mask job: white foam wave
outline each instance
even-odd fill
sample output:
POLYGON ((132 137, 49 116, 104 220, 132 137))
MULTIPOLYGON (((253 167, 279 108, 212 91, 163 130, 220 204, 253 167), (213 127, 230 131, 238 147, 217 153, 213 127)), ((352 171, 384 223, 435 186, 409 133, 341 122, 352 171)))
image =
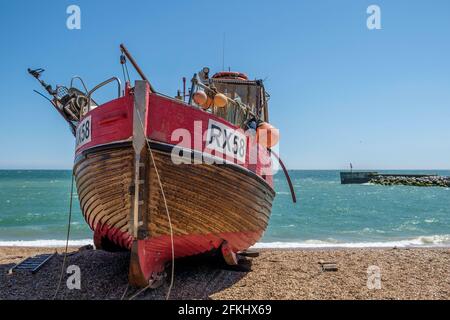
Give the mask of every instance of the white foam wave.
MULTIPOLYGON (((283 249, 294 248, 391 248, 396 247, 400 248, 417 247, 450 247, 450 235, 434 235, 432 236, 423 236, 411 239, 393 241, 377 242, 338 242, 330 239, 329 241, 315 240, 309 240, 298 242, 260 242, 254 245, 253 248, 279 248, 283 249)), ((34 247, 63 247, 67 244, 65 240, 55 240, 23 240, 0 241, 0 246, 34 247)), ((84 239, 80 240, 70 240, 68 245, 76 247, 87 245, 93 245, 93 241, 90 239, 84 239)))
POLYGON ((423 236, 411 239, 393 241, 377 242, 350 242, 346 243, 338 242, 315 240, 310 240, 299 242, 270 242, 266 243, 262 242, 255 244, 252 248, 282 248, 286 249, 291 248, 391 248, 395 247, 400 248, 429 247, 450 247, 450 235, 434 235, 432 236, 423 236))
MULTIPOLYGON (((7 246, 28 247, 65 247, 66 243, 66 240, 20 240, 16 241, 0 241, 0 246, 7 246)), ((80 240, 69 240, 69 246, 75 246, 75 247, 93 244, 93 241, 90 239, 84 239, 80 240)))

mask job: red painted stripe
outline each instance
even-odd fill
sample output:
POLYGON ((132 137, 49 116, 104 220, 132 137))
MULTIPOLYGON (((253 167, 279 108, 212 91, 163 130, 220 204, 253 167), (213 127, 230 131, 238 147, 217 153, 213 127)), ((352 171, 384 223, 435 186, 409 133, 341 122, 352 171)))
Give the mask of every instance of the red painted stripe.
MULTIPOLYGON (((183 145, 190 149, 211 154, 223 158, 217 151, 205 150, 205 140, 198 144, 194 141, 195 133, 194 122, 201 124, 202 135, 208 128, 208 123, 210 119, 224 124, 234 129, 239 128, 219 117, 215 116, 200 109, 189 106, 179 101, 155 94, 149 93, 147 116, 144 122, 147 137, 153 140, 171 145, 176 145, 180 142, 172 138, 173 132, 178 129, 185 129, 191 134, 191 141, 183 141, 183 145)), ((98 146, 110 144, 127 140, 132 137, 134 100, 133 95, 128 95, 111 101, 96 108, 89 112, 92 122, 91 141, 76 150, 76 156, 89 149, 98 146)), ((272 162, 267 150, 248 137, 247 142, 247 154, 244 164, 235 159, 235 163, 255 173, 266 180, 269 185, 273 187, 273 180, 271 168, 272 162)))

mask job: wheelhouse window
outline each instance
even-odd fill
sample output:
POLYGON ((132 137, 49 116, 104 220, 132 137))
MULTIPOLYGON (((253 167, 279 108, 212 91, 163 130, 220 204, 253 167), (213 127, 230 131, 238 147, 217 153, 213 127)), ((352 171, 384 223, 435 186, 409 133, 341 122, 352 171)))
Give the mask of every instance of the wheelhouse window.
MULTIPOLYGON (((267 121, 267 101, 268 95, 265 91, 261 80, 254 81, 235 79, 212 78, 207 80, 203 89, 210 95, 214 96, 214 93, 219 93, 227 96, 227 102, 225 106, 212 106, 208 108, 203 107, 203 109, 220 117, 237 126, 244 128, 248 120, 253 119, 258 119, 263 121, 267 121)), ((202 91, 202 88, 197 89, 202 91)))

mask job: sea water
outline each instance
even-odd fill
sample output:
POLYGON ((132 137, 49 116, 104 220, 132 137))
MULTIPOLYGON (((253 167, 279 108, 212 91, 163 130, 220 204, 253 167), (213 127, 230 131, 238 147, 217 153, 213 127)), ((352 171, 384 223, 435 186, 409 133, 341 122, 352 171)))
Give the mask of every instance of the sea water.
MULTIPOLYGON (((439 187, 383 186, 367 184, 357 185, 340 185, 339 171, 312 171, 294 170, 289 172, 299 201, 296 204, 292 203, 288 185, 282 173, 278 173, 274 178, 275 188, 277 193, 268 229, 256 247, 279 247, 283 248, 296 247, 373 247, 450 246, 450 189, 439 187)), ((0 245, 61 246, 65 244, 70 203, 71 171, 32 170, 0 170, 0 245)), ((72 246, 92 243, 92 232, 81 215, 76 191, 73 198, 72 219, 70 237, 72 246)), ((450 175, 450 171, 438 171, 405 171, 405 173, 417 173, 450 175)), ((402 171, 388 171, 392 173, 402 173, 402 171)))

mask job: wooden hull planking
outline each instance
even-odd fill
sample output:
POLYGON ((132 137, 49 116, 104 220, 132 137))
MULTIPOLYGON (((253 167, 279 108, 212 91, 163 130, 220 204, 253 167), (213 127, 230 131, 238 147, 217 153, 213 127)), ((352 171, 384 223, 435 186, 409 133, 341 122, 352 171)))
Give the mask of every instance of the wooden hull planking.
MULTIPOLYGON (((236 166, 223 164, 214 165, 202 164, 193 165, 185 164, 177 165, 172 163, 169 153, 157 150, 152 150, 166 199, 171 221, 174 241, 175 257, 189 256, 217 249, 226 241, 230 248, 235 252, 247 249, 259 240, 267 226, 273 199, 275 195, 271 187, 254 174, 246 174, 236 166)), ((156 273, 162 272, 166 263, 170 261, 172 256, 170 227, 160 185, 151 158, 147 157, 147 200, 146 217, 142 217, 145 224, 139 227, 143 232, 135 239, 132 234, 130 214, 133 206, 133 149, 131 145, 104 150, 89 152, 79 159, 74 170, 80 204, 84 217, 94 233, 94 240, 97 247, 109 250, 121 248, 132 250, 133 241, 136 240, 141 271, 147 280, 156 273)))

